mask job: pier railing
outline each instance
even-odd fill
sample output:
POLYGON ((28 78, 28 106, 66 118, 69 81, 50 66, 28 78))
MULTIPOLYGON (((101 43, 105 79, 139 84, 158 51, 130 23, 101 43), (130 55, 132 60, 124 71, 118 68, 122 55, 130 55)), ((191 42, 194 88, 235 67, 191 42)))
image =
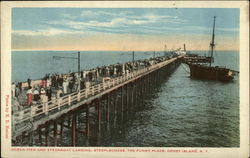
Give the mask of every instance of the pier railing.
POLYGON ((149 73, 171 63, 181 57, 176 57, 151 66, 140 69, 123 75, 92 86, 86 89, 84 89, 78 92, 75 92, 59 98, 43 103, 37 104, 23 110, 17 112, 13 114, 13 119, 12 121, 14 126, 28 120, 33 121, 35 117, 40 116, 38 115, 43 115, 47 116, 52 111, 58 110, 55 112, 61 111, 63 107, 64 108, 68 108, 73 105, 79 102, 83 101, 92 96, 94 96, 102 92, 118 85, 135 78, 149 73))

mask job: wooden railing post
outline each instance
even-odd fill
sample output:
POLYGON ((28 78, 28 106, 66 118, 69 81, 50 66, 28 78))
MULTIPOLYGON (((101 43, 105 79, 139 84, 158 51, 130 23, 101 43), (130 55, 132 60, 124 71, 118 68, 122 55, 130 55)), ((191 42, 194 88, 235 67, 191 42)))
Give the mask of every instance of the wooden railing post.
POLYGON ((106 84, 107 83, 103 82, 103 90, 107 89, 106 88, 106 84))
POLYGON ((59 98, 57 100, 58 108, 60 111, 61 104, 61 100, 63 99, 59 98))
POLYGON ((91 87, 92 95, 96 94, 95 93, 95 88, 93 87, 91 87))
POLYGON ((33 117, 36 111, 36 106, 31 106, 30 111, 30 115, 32 121, 33 119, 33 117))
POLYGON ((101 84, 99 84, 98 87, 98 91, 100 94, 101 88, 101 84))
POLYGON ((86 88, 85 91, 85 98, 89 97, 88 96, 88 88, 86 88))
POLYGON ((71 95, 69 95, 68 98, 68 105, 71 105, 71 95))
POLYGON ((48 103, 46 101, 44 104, 45 111, 45 115, 49 114, 48 113, 48 103))
POLYGON ((81 98, 80 97, 80 92, 79 90, 78 94, 77 98, 78 96, 77 101, 79 102, 81 98))
POLYGON ((110 79, 108 82, 108 86, 110 89, 111 86, 110 79))

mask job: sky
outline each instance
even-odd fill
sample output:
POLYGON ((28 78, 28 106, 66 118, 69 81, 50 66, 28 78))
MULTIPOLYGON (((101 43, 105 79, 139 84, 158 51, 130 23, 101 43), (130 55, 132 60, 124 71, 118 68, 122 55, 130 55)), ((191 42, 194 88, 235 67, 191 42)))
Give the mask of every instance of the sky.
POLYGON ((177 8, 87 8, 12 8, 12 50, 65 50, 98 51, 163 51, 166 44, 168 50, 182 48, 185 42, 187 50, 208 50, 212 36, 213 16, 216 16, 215 40, 216 46, 216 50, 239 50, 239 9, 235 8, 177 8))

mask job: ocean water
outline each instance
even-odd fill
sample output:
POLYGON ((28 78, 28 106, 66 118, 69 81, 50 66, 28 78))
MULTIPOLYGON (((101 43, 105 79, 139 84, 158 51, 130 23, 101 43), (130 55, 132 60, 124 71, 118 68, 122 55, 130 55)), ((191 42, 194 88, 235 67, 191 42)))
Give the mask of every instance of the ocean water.
MULTIPOLYGON (((239 147, 239 76, 236 76, 232 82, 224 83, 213 81, 204 81, 191 79, 188 74, 189 69, 187 65, 181 64, 171 75, 166 77, 162 82, 158 84, 151 90, 144 93, 138 104, 143 105, 136 108, 113 124, 102 124, 102 132, 97 135, 97 131, 91 130, 91 136, 88 141, 81 135, 78 136, 78 141, 77 146, 118 146, 141 147, 235 147, 239 147)), ((53 61, 52 55, 75 56, 67 52, 12 52, 12 80, 26 80, 27 77, 36 78, 42 77, 46 73, 54 73, 56 72, 65 73, 69 71, 76 71, 77 66, 76 61, 65 59, 53 61)), ((81 54, 81 68, 87 69, 103 65, 108 65, 113 63, 131 61, 132 55, 120 55, 124 53, 131 54, 131 52, 86 52, 81 54)), ((224 66, 239 71, 239 52, 225 51, 227 52, 216 52, 214 65, 224 66)), ((62 146, 71 146, 70 132, 65 130, 62 146)), ((141 52, 135 54, 135 59, 144 58, 151 58, 153 54, 141 52)), ((203 55, 206 52, 195 52, 203 55)))

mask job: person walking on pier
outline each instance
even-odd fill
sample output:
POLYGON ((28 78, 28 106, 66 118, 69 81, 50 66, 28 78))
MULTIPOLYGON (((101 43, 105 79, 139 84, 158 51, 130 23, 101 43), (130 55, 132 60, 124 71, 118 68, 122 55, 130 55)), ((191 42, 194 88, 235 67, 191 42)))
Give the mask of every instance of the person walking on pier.
POLYGON ((38 88, 35 88, 34 93, 34 101, 39 101, 40 98, 38 88))
POLYGON ((48 87, 46 91, 46 96, 48 97, 48 101, 50 101, 52 96, 52 91, 50 87, 48 87))
POLYGON ((51 78, 52 77, 48 76, 46 82, 47 83, 47 87, 50 87, 51 85, 51 78))
POLYGON ((80 82, 80 90, 84 89, 85 87, 85 83, 84 79, 81 79, 80 82))
POLYGON ((18 85, 18 87, 20 91, 21 94, 22 92, 22 82, 19 82, 18 85))
POLYGON ((67 94, 67 90, 68 86, 69 83, 68 83, 67 79, 64 79, 62 86, 63 86, 63 93, 66 94, 67 94))
POLYGON ((114 74, 113 72, 114 77, 117 77, 117 69, 115 65, 114 68, 114 74))
POLYGON ((56 92, 56 98, 59 98, 63 96, 63 92, 60 86, 59 88, 56 92))
POLYGON ((40 95, 46 95, 46 90, 45 92, 44 88, 41 88, 40 93, 40 95))
POLYGON ((42 88, 46 88, 46 79, 44 78, 43 77, 42 82, 41 84, 42 88))
POLYGON ((32 91, 32 87, 29 87, 29 88, 27 92, 27 105, 30 106, 31 106, 33 93, 32 91))
POLYGON ((15 96, 18 97, 21 93, 20 94, 20 90, 17 84, 15 87, 15 96))
POLYGON ((69 93, 72 93, 73 91, 74 84, 73 80, 70 80, 68 85, 69 89, 69 93))
POLYGON ((86 77, 86 71, 83 71, 83 79, 87 78, 86 77))
POLYGON ((14 82, 12 82, 11 90, 12 94, 13 99, 15 96, 15 88, 16 86, 14 82))
POLYGON ((48 97, 46 95, 46 90, 45 92, 44 88, 41 88, 40 94, 41 102, 44 103, 48 101, 48 97))
POLYGON ((31 79, 29 78, 27 80, 28 86, 30 89, 31 85, 31 79))

